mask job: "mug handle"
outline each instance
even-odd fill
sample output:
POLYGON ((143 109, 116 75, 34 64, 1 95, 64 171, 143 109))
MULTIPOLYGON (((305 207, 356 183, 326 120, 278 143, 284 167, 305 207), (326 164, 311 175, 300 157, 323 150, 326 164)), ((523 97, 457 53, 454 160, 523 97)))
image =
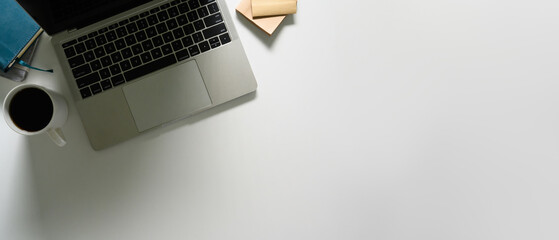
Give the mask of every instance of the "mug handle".
POLYGON ((61 128, 57 128, 53 129, 49 129, 47 132, 52 141, 56 144, 61 147, 65 145, 67 143, 62 131, 61 128))

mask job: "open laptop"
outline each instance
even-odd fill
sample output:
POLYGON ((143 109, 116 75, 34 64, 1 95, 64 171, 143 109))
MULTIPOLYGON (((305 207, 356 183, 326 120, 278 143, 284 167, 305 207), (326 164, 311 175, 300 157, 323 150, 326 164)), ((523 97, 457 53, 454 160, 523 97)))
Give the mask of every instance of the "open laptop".
POLYGON ((145 131, 168 122, 189 116, 254 91, 258 87, 224 0, 28 0, 16 0, 52 38, 52 43, 60 62, 91 144, 94 149, 102 149, 136 136, 145 131))

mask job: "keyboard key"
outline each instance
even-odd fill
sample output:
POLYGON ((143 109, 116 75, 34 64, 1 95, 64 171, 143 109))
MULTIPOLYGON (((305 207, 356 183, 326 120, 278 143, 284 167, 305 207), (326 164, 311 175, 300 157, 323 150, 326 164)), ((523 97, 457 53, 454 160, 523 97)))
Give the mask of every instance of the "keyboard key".
POLYGON ((152 59, 152 58, 149 52, 146 52, 140 55, 140 56, 142 60, 143 63, 147 63, 151 61, 152 59))
POLYGON ((144 50, 144 51, 148 51, 154 48, 153 43, 152 44, 151 40, 147 39, 149 40, 147 40, 143 42, 142 41, 142 46, 144 50))
POLYGON ((158 47, 164 44, 164 42, 161 36, 157 36, 153 38, 152 41, 154 46, 157 47, 158 47))
POLYGON ((144 32, 143 30, 135 34, 137 41, 139 42, 143 41, 147 39, 147 34, 146 36, 145 30, 144 32))
POLYGON ((129 18, 129 21, 132 22, 133 22, 139 19, 139 16, 137 15, 134 16, 129 18))
POLYGON ((132 51, 134 54, 135 55, 139 54, 143 52, 143 50, 141 46, 141 44, 137 43, 139 44, 136 44, 131 47, 132 51))
POLYGON ((223 34, 219 36, 222 44, 225 44, 230 42, 231 40, 228 33, 224 33, 226 34, 223 34))
POLYGON ((187 36, 182 39, 183 43, 184 46, 187 47, 193 45, 194 43, 191 37, 192 36, 187 36))
POLYGON ((210 14, 211 14, 215 13, 219 11, 219 7, 218 7, 217 3, 213 3, 209 5, 208 4, 208 9, 210 14))
POLYGON ((153 49, 151 52, 151 54, 154 60, 155 59, 162 57, 163 54, 162 53, 160 49, 159 48, 155 48, 157 49, 153 49))
POLYGON ((167 10, 167 11, 169 15, 170 18, 173 18, 179 15, 179 11, 177 7, 172 7, 167 10))
POLYGON ((189 12, 188 11, 187 16, 190 22, 194 22, 194 21, 198 20, 199 17, 198 16, 197 12, 194 10, 189 12))
POLYGON ((113 64, 115 65, 111 65, 109 68, 110 71, 112 75, 116 75, 120 73, 121 73, 121 69, 119 65, 117 64, 113 64))
POLYGON ((192 37, 195 43, 198 43, 204 40, 203 35, 202 37, 202 33, 198 32, 194 34, 193 33, 192 37))
POLYGON ((102 92, 102 89, 99 83, 96 83, 92 85, 91 84, 90 88, 93 94, 98 94, 102 92))
POLYGON ((113 30, 108 32, 105 35, 108 41, 110 42, 116 40, 117 38, 116 32, 113 30))
POLYGON ((135 36, 136 35, 129 35, 125 37, 126 43, 129 47, 130 46, 136 43, 137 42, 135 36))
POLYGON ((127 81, 131 81, 135 79, 145 75, 163 68, 173 64, 177 62, 175 56, 173 55, 169 55, 162 58, 160 58, 154 61, 142 66, 138 67, 124 73, 124 75, 127 81))
POLYGON ((157 32, 155 27, 151 27, 147 29, 146 28, 146 33, 149 39, 150 38, 151 38, 157 35, 157 32))
POLYGON ((75 40, 72 40, 63 44, 62 45, 63 48, 66 48, 73 45, 77 43, 77 40, 73 39, 75 40))
POLYGON ((109 26, 110 31, 111 30, 116 29, 118 27, 118 23, 115 23, 109 26))
POLYGON ((82 88, 86 86, 90 85, 101 80, 97 71, 86 76, 77 79, 76 82, 78 86, 78 88, 82 88))
POLYGON ((178 0, 173 0, 171 3, 172 6, 174 6, 180 3, 180 1, 178 0))
POLYGON ((212 2, 215 2, 215 0, 200 0, 199 3, 200 1, 200 5, 206 5, 212 2))
POLYGON ((188 50, 191 56, 195 56, 199 54, 200 52, 200 51, 197 45, 195 45, 190 47, 189 46, 188 50))
POLYGON ((163 45, 161 48, 164 55, 167 55, 173 52, 173 50, 170 44, 165 44, 167 45, 163 45))
POLYGON ((72 70, 73 75, 76 79, 84 76, 90 73, 91 73, 91 69, 89 65, 90 64, 85 64, 73 69, 72 70))
POLYGON ((127 46, 127 45, 124 39, 119 39, 114 42, 114 43, 117 50, 120 50, 127 46))
POLYGON ((138 56, 136 56, 132 58, 131 57, 130 61, 133 67, 137 67, 137 66, 141 65, 141 62, 142 64, 140 57, 138 56))
POLYGON ((100 82, 101 86, 103 90, 104 91, 109 89, 112 88, 112 84, 111 84, 110 80, 106 79, 108 80, 104 80, 100 82))
POLYGON ((169 19, 169 16, 166 11, 162 11, 158 13, 157 14, 158 20, 161 22, 163 22, 169 19))
POLYGON ((168 43, 174 40, 173 34, 170 32, 168 32, 162 35, 163 39, 166 42, 164 43, 168 43))
POLYGON ((120 52, 116 52, 111 55, 111 59, 113 63, 117 63, 121 61, 122 60, 122 56, 121 56, 120 52))
POLYGON ((207 8, 205 7, 201 8, 200 7, 197 11, 200 18, 201 18, 205 17, 209 15, 209 12, 207 8))
POLYGON ((127 19, 123 20, 119 22, 119 26, 123 26, 129 23, 129 21, 130 20, 127 19))
POLYGON ((126 71, 132 68, 131 64, 128 60, 124 60, 126 61, 122 61, 120 64, 120 67, 122 71, 126 71))
POLYGON ((83 54, 83 55, 86 62, 87 62, 91 61, 95 59, 95 53, 94 55, 93 51, 89 51, 83 54))
POLYGON ((107 40, 105 36, 106 35, 100 35, 95 38, 95 39, 98 46, 105 45, 103 44, 107 43, 107 40))
POLYGON ((188 23, 189 22, 186 16, 184 15, 182 15, 176 18, 177 20, 178 25, 181 26, 182 26, 188 23))
POLYGON ((157 25, 155 24, 159 23, 159 20, 158 20, 156 15, 150 15, 152 16, 148 16, 147 19, 148 22, 150 26, 157 25))
POLYGON ((137 25, 138 29, 141 29, 139 30, 147 28, 149 25, 146 19, 141 19, 137 21, 137 25))
POLYGON ((91 66, 92 71, 96 71, 100 69, 101 69, 102 66, 99 60, 94 60, 96 61, 92 61, 90 64, 90 68, 91 66))
POLYGON ((126 59, 132 57, 133 55, 131 48, 129 47, 130 48, 123 49, 121 52, 123 58, 126 59))
POLYGON ((181 40, 177 40, 173 42, 172 45, 174 51, 178 51, 182 49, 183 47, 181 40))
POLYGON ((152 14, 155 14, 156 13, 160 10, 159 7, 156 7, 150 10, 151 15, 152 14))
POLYGON ((106 56, 100 59, 100 60, 102 64, 103 67, 107 67, 111 65, 112 63, 111 58, 108 56, 106 56))
POLYGON ((100 29, 97 31, 101 34, 104 33, 108 31, 108 29, 109 28, 105 27, 100 29))
POLYGON ((213 37, 215 38, 211 38, 209 41, 210 45, 212 49, 220 46, 221 45, 220 41, 218 37, 213 37))
POLYGON ((81 42, 85 41, 88 37, 86 36, 82 36, 78 38, 78 41, 81 42))
POLYGON ((176 28, 178 29, 173 30, 173 35, 175 39, 182 39, 180 38, 184 37, 184 33, 182 29, 180 28, 176 28))
POLYGON ((69 59, 68 61, 71 68, 74 68, 85 63, 85 59, 84 59, 83 55, 79 55, 69 59))
POLYGON ((112 85, 116 87, 117 86, 122 84, 125 83, 125 80, 123 75, 122 74, 118 74, 120 75, 117 75, 111 78, 112 85))
POLYGON ((182 61, 188 58, 189 58, 189 54, 187 49, 185 49, 180 51, 175 54, 177 59, 179 60, 177 61, 182 61))
POLYGON ((106 69, 103 69, 99 71, 99 76, 100 74, 101 79, 107 79, 111 76, 110 72, 108 68, 104 68, 106 69))
POLYGON ((116 51, 116 48, 114 44, 113 43, 109 43, 104 46, 105 50, 106 53, 108 54, 112 53, 116 51))
POLYGON ((166 22, 167 27, 170 31, 171 30, 175 28, 178 27, 178 24, 176 20, 175 19, 171 19, 167 21, 166 22))
POLYGON ((116 30, 117 35, 120 39, 121 38, 127 35, 128 34, 126 29, 125 27, 121 27, 117 29, 116 30))
POLYGON ((195 32, 194 28, 192 24, 188 24, 183 27, 183 31, 184 31, 186 35, 189 35, 195 32))
POLYGON ((203 34, 206 39, 216 36, 223 33, 227 31, 227 30, 224 23, 222 23, 217 25, 216 25, 207 29, 203 30, 203 34))
POLYGON ((179 12, 182 14, 183 14, 189 11, 190 10, 187 3, 182 3, 178 5, 179 12))
POLYGON ((170 7, 170 5, 171 4, 167 3, 160 6, 160 8, 161 10, 166 9, 170 7))
POLYGON ((89 88, 90 87, 85 87, 87 88, 80 89, 80 93, 82 97, 82 99, 84 99, 88 97, 92 96, 92 94, 89 88))
POLYGON ((92 38, 98 35, 99 34, 95 31, 96 32, 92 32, 87 35, 89 36, 87 37, 92 38))
POLYGON ((205 18, 204 17, 204 21, 205 25, 209 27, 219 23, 223 22, 223 20, 221 14, 222 13, 218 13, 214 14, 205 18))
POLYGON ((141 12, 140 17, 142 17, 143 18, 149 15, 149 11, 146 11, 142 13, 141 12))
POLYGON ((138 26, 137 28, 136 23, 132 22, 133 23, 128 23, 130 24, 126 25, 126 28, 129 34, 131 34, 137 31, 138 31, 138 26))
POLYGON ((198 45, 201 51, 201 52, 205 52, 211 49, 211 48, 208 42, 206 41, 203 42, 198 45))
POLYGON ((71 47, 68 47, 64 49, 65 55, 68 58, 70 58, 76 55, 77 54, 74 48, 75 47, 69 46, 71 47))
POLYGON ((94 51, 96 58, 100 58, 106 55, 105 49, 103 47, 99 47, 94 50, 94 51))
POLYGON ((198 20, 193 23, 196 30, 197 31, 199 31, 205 28, 204 22, 202 20, 198 20))
POLYGON ((90 50, 95 48, 96 47, 97 47, 96 43, 94 39, 89 39, 85 41, 85 45, 87 48, 87 50, 90 50))
POLYGON ((198 1, 199 0, 192 0, 188 1, 189 6, 191 9, 195 9, 199 7, 200 7, 200 5, 198 1))
POLYGON ((81 43, 76 44, 74 47, 76 51, 77 54, 80 54, 86 51, 87 50, 85 44, 80 42, 81 43))
POLYGON ((161 34, 165 33, 168 30, 166 25, 165 23, 161 23, 156 26, 157 30, 158 33, 161 34))

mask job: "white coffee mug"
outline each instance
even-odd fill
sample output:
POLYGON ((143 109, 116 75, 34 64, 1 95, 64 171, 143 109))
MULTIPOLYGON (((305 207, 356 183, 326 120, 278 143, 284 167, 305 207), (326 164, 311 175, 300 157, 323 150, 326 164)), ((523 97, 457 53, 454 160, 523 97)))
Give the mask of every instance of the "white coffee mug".
POLYGON ((63 96, 41 86, 32 84, 24 84, 16 87, 9 92, 4 101, 3 107, 5 122, 15 131, 24 135, 36 135, 46 132, 55 144, 62 146, 66 145, 66 140, 61 130, 67 119, 68 113, 68 109, 67 104, 63 96))

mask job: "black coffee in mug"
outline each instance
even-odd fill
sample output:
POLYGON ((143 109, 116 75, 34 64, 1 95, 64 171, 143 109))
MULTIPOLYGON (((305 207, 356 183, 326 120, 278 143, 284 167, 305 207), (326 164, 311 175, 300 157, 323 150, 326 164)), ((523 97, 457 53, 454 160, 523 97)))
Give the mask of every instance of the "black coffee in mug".
POLYGON ((30 87, 21 90, 14 95, 9 105, 9 114, 14 124, 21 129, 30 132, 40 131, 48 125, 53 116, 53 104, 49 95, 41 89, 30 87))

